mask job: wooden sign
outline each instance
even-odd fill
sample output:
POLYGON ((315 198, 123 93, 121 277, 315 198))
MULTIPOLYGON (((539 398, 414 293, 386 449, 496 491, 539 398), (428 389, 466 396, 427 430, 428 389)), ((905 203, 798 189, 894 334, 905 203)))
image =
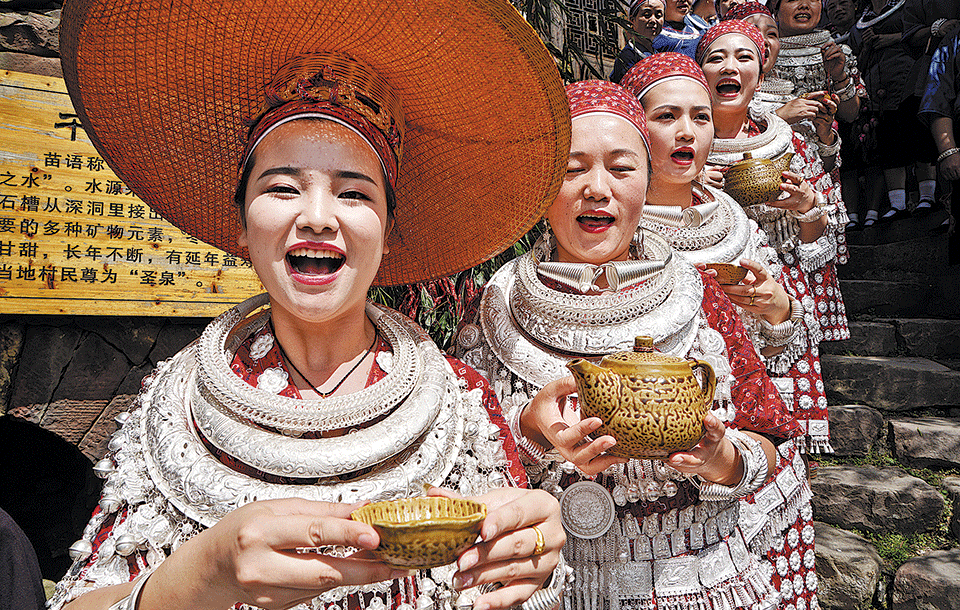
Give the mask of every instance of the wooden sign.
POLYGON ((0 313, 45 314, 188 316, 211 317, 264 289, 247 261, 192 238, 157 215, 116 177, 92 145, 74 111, 62 79, 0 70, 0 313))

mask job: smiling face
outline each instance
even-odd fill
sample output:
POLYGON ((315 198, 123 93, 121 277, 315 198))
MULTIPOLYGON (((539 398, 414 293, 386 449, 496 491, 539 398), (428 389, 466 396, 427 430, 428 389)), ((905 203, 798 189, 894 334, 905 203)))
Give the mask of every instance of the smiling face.
POLYGON ((762 70, 763 74, 768 74, 775 64, 780 51, 780 44, 779 29, 775 20, 770 16, 763 14, 754 14, 746 18, 745 21, 754 25, 760 30, 764 38, 767 49, 767 56, 763 64, 762 70))
POLYGON ((614 260, 626 260, 633 237, 639 223, 646 194, 648 161, 642 138, 636 128, 626 120, 611 114, 593 114, 576 118, 572 123, 571 148, 566 174, 558 194, 546 215, 556 239, 559 261, 599 264, 614 260))
POLYGON ((647 125, 651 142, 651 160, 654 174, 653 181, 671 184, 688 184, 696 178, 706 162, 713 138, 713 127, 710 99, 709 95, 701 85, 688 78, 678 78, 664 81, 654 86, 646 93, 641 101, 648 119, 647 125))
POLYGON ((651 40, 657 36, 663 28, 664 20, 664 5, 662 0, 649 0, 639 8, 637 13, 633 18, 631 22, 637 34, 651 40))
POLYGON ((671 22, 682 22, 685 16, 690 12, 691 4, 690 0, 664 0, 665 10, 665 20, 671 22))
POLYGON ((750 39, 741 34, 734 33, 721 36, 712 44, 704 55, 702 67, 711 91, 714 113, 739 113, 746 110, 760 82, 760 60, 757 47, 750 39))
POLYGON ((366 295, 386 251, 385 238, 389 225, 384 177, 379 159, 368 144, 352 130, 330 121, 296 120, 279 126, 265 136, 256 149, 245 196, 245 223, 238 243, 248 249, 253 266, 270 296, 275 312, 311 322, 329 322, 346 315, 362 314, 366 295))
POLYGON ((811 32, 818 26, 821 17, 822 5, 820 0, 782 0, 777 12, 777 18, 782 36, 792 36, 811 32))

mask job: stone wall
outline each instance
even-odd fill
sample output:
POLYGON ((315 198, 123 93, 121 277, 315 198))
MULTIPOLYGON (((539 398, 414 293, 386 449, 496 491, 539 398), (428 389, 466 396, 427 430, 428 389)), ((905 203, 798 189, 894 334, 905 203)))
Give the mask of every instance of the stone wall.
POLYGON ((67 549, 79 536, 99 496, 100 480, 93 477, 92 464, 104 454, 109 436, 116 430, 115 415, 126 408, 139 390, 142 378, 161 362, 198 337, 208 319, 82 316, 0 316, 0 506, 12 515, 34 544, 45 579, 58 580, 69 565, 67 549))
POLYGON ((61 2, 38 0, 0 0, 0 69, 33 73, 41 75, 62 77, 59 59, 59 45, 58 30, 60 18, 61 2))

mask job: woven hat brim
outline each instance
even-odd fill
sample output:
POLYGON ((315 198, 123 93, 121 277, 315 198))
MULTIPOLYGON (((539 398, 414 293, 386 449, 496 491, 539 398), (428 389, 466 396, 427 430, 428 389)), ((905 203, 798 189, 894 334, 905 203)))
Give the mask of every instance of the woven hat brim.
POLYGON ((61 24, 61 51, 64 74, 75 107, 94 145, 118 176, 152 208, 193 237, 245 257, 238 245, 239 219, 232 200, 247 121, 261 105, 263 88, 286 61, 300 54, 321 51, 345 52, 368 64, 390 84, 400 100, 406 116, 407 133, 397 190, 397 223, 375 283, 387 286, 436 278, 480 263, 514 243, 540 218, 559 190, 569 148, 569 109, 556 66, 536 34, 505 0, 379 2, 358 0, 236 0, 225 2, 146 0, 72 0, 65 4, 61 24))

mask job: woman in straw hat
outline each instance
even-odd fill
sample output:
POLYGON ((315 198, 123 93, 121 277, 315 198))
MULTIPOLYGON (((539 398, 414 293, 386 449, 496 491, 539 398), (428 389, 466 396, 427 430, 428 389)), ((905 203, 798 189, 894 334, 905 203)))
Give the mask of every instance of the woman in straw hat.
POLYGON ((583 81, 567 86, 573 120, 571 151, 562 188, 546 214, 550 229, 530 252, 502 267, 485 287, 475 322, 462 326, 456 339, 464 361, 488 374, 514 432, 530 477, 537 485, 559 497, 568 539, 564 554, 576 576, 566 599, 569 610, 641 608, 746 608, 776 606, 776 592, 759 555, 747 550, 745 529, 737 522, 738 500, 760 487, 776 464, 776 449, 764 435, 785 440, 800 433, 765 372, 733 307, 714 279, 673 253, 668 242, 654 232, 638 231, 648 183, 649 148, 643 108, 631 94, 611 82, 583 81), (637 335, 653 336, 657 349, 681 357, 693 357, 711 363, 717 380, 712 412, 703 418, 707 433, 697 447, 662 460, 625 460, 606 453, 617 442, 612 436, 587 437, 601 424, 598 418, 581 419, 576 400, 564 397, 577 390, 564 365, 574 357, 591 358, 632 347, 637 335))
MULTIPOLYGON (((684 257, 698 264, 727 263, 746 267, 744 281, 720 279, 722 289, 734 303, 776 386, 793 388, 796 380, 807 388, 820 379, 815 349, 810 348, 809 333, 797 286, 757 225, 727 193, 695 182, 707 160, 714 134, 709 85, 699 66, 684 56, 653 58, 638 63, 625 80, 626 88, 636 94, 651 118, 649 124, 654 171, 641 225, 664 236, 684 257)), ((794 442, 779 443, 775 471, 766 484, 740 501, 740 518, 749 550, 763 557, 778 576, 773 581, 781 596, 781 605, 810 606, 817 597, 813 563, 789 564, 789 557, 794 553, 811 563, 814 557, 811 494, 804 463, 794 442), (798 576, 802 586, 794 586, 798 576)), ((764 45, 758 31, 750 33, 754 47, 741 47, 741 57, 755 61, 764 45)), ((783 394, 784 401, 793 399, 792 392, 783 394)))
POLYGON ((419 281, 450 273, 483 260, 524 234, 557 192, 569 137, 569 117, 557 71, 539 40, 511 6, 502 1, 369 3, 308 1, 281 6, 262 0, 215 3, 115 0, 76 0, 64 7, 62 43, 65 76, 76 108, 99 151, 134 192, 175 224, 198 238, 249 258, 267 291, 218 317, 197 341, 152 373, 97 469, 106 479, 99 507, 72 552, 75 562, 57 589, 54 608, 244 607, 358 609, 474 607, 483 610, 524 603, 533 610, 555 607, 566 578, 558 559, 564 539, 556 501, 546 493, 521 489, 526 478, 490 387, 473 370, 442 354, 412 322, 364 299, 371 284, 419 281), (393 569, 369 554, 380 543, 376 530, 349 517, 365 501, 416 496, 432 486, 479 499, 488 506, 479 541, 450 566, 417 572, 393 569))

